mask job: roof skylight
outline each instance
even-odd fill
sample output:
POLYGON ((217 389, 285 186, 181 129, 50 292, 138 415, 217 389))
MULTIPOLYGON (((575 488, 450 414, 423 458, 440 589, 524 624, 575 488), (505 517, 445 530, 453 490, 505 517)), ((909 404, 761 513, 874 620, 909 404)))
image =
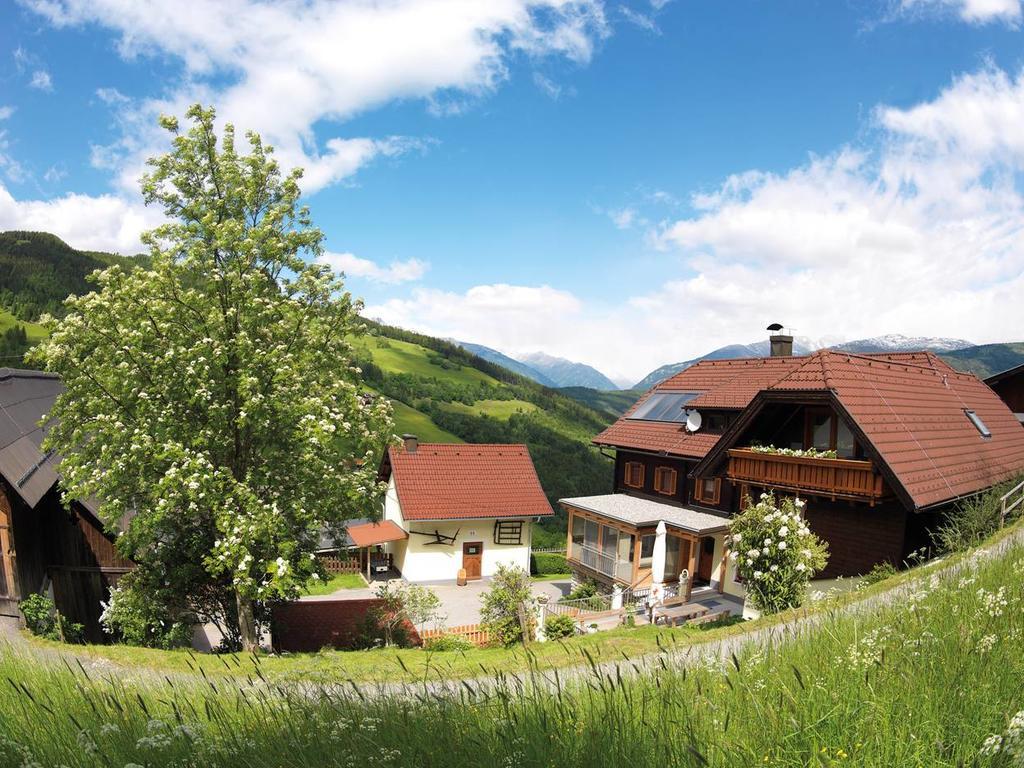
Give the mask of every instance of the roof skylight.
POLYGON ((977 413, 973 410, 965 409, 965 414, 970 421, 983 437, 987 438, 991 437, 991 432, 977 413))
POLYGON ((697 397, 701 393, 695 392, 673 392, 669 393, 654 393, 632 413, 627 418, 634 420, 639 420, 676 423, 685 423, 687 415, 685 409, 687 403, 697 397))

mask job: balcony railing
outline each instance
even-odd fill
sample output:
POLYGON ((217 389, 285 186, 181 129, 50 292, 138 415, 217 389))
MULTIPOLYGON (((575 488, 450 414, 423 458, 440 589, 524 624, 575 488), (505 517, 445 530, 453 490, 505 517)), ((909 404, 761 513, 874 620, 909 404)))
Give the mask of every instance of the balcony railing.
POLYGON ((628 583, 632 577, 632 563, 627 560, 620 560, 616 555, 607 553, 589 545, 573 543, 569 555, 569 560, 574 561, 598 573, 628 583))
POLYGON ((864 460, 800 457, 740 449, 730 449, 727 475, 730 480, 764 486, 837 498, 867 501, 873 504, 885 494, 883 479, 871 461, 864 460))

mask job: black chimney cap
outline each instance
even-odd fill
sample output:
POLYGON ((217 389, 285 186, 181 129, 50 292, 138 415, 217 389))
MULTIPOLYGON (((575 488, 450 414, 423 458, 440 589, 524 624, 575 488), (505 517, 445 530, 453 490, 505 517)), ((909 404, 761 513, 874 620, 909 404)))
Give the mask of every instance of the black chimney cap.
POLYGON ((766 330, 773 331, 773 332, 783 330, 783 325, 779 323, 773 323, 768 326, 766 330))

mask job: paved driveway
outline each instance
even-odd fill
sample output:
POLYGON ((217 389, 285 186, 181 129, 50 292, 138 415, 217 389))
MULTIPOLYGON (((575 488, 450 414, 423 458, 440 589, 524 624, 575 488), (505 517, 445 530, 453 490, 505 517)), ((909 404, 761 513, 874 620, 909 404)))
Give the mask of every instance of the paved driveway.
MULTIPOLYGON (((466 586, 459 586, 454 582, 431 583, 426 585, 438 595, 442 604, 441 613, 446 617, 443 623, 447 626, 472 625, 480 622, 480 613, 481 597, 490 587, 490 579, 483 579, 469 582, 466 586)), ((543 581, 533 582, 533 591, 535 595, 547 595, 553 602, 569 592, 569 579, 554 581, 543 581)), ((301 600, 330 600, 363 599, 373 597, 373 588, 365 587, 356 589, 343 589, 326 596, 305 596, 301 600)))

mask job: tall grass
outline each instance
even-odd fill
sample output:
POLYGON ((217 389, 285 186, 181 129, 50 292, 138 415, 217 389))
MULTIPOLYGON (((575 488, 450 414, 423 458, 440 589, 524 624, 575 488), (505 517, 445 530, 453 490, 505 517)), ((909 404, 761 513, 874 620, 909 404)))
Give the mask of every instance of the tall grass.
POLYGON ((572 679, 535 676, 535 687, 510 678, 484 690, 469 682, 440 696, 426 689, 398 695, 378 695, 371 686, 283 687, 263 681, 256 661, 248 678, 127 682, 112 673, 97 676, 72 662, 46 665, 8 651, 0 659, 0 765, 137 766, 534 766, 939 766, 986 765, 1005 756, 982 756, 979 751, 988 735, 1003 732, 1013 714, 1024 707, 1024 549, 1017 545, 998 558, 969 560, 959 573, 927 578, 897 602, 868 616, 833 613, 792 640, 745 648, 727 659, 683 667, 667 648, 654 669, 637 672, 627 658, 616 667, 598 666, 572 679))

